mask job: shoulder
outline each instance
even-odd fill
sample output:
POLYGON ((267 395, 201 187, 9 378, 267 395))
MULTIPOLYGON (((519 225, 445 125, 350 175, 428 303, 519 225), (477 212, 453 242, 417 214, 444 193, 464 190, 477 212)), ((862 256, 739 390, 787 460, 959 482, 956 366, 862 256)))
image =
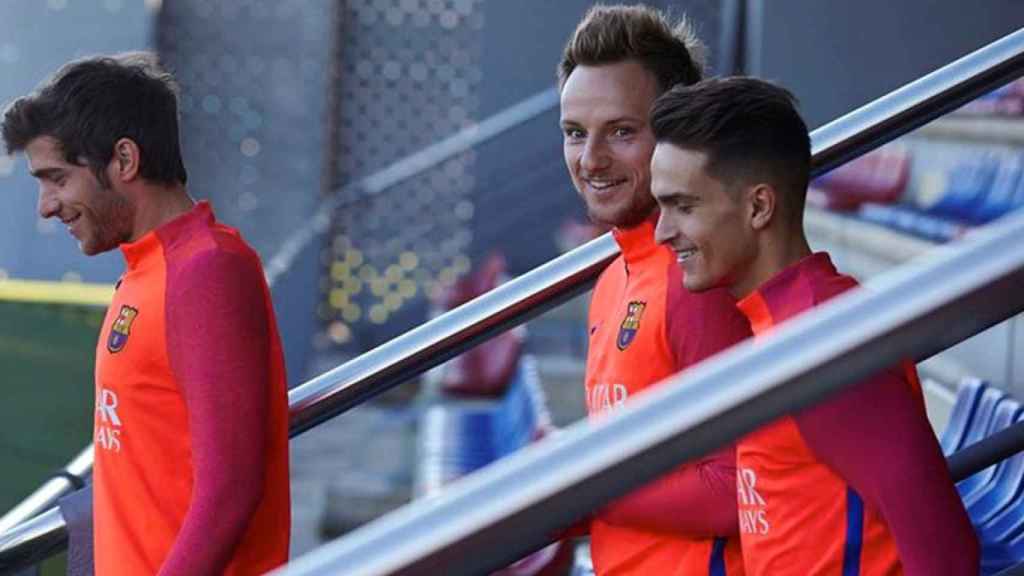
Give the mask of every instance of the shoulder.
POLYGON ((208 285, 218 283, 229 286, 251 285, 259 287, 264 280, 262 267, 258 257, 253 250, 236 236, 226 236, 215 231, 203 231, 193 237, 182 239, 168 246, 166 251, 167 273, 167 284, 182 288, 197 284, 208 285))
POLYGON ((840 273, 836 273, 828 276, 811 276, 804 279, 804 290, 809 301, 808 304, 813 306, 818 305, 847 291, 857 287, 859 284, 854 278, 840 273))

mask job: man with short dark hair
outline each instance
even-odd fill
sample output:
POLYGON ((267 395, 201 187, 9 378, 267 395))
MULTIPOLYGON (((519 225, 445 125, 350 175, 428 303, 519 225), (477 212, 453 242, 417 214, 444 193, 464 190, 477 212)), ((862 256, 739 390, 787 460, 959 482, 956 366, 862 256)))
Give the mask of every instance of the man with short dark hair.
MULTIPOLYGON (((743 554, 748 573, 759 576, 822 574, 865 575, 899 574, 928 575, 976 574, 979 568, 977 541, 926 416, 922 393, 913 364, 907 362, 876 374, 814 407, 780 419, 741 439, 737 445, 738 503, 743 554)), ((810 143, 806 127, 788 91, 753 78, 728 78, 677 87, 660 97, 651 111, 651 122, 657 145, 652 158, 652 191, 661 209, 656 240, 673 248, 689 291, 729 289, 758 336, 856 285, 856 281, 836 271, 827 253, 812 253, 802 230, 803 209, 810 168, 810 143)))
MULTIPOLYGON (((566 46, 558 71, 565 162, 575 186, 593 221, 610 227, 623 253, 601 275, 592 295, 589 317, 590 335, 585 382, 587 412, 593 417, 619 407, 654 384, 749 336, 749 327, 725 290, 694 296, 683 290, 672 252, 654 243, 656 206, 649 187, 649 164, 654 142, 647 116, 655 98, 676 83, 692 84, 702 78, 701 47, 685 19, 674 25, 660 12, 644 6, 598 6, 589 11, 566 46)), ((742 564, 737 539, 734 454, 731 448, 685 465, 599 511, 590 523, 591 551, 596 571, 601 575, 636 574, 742 574, 742 564)))
POLYGON ((105 575, 254 574, 268 571, 287 560, 290 519, 288 469, 288 410, 283 357, 274 314, 259 258, 236 231, 217 222, 208 203, 195 203, 186 191, 186 174, 179 148, 176 85, 150 55, 136 53, 71 62, 34 93, 17 100, 3 113, 2 134, 8 153, 24 151, 39 186, 39 216, 61 220, 87 256, 119 248, 128 263, 101 329, 96 360, 94 451, 94 533, 95 573, 105 575))

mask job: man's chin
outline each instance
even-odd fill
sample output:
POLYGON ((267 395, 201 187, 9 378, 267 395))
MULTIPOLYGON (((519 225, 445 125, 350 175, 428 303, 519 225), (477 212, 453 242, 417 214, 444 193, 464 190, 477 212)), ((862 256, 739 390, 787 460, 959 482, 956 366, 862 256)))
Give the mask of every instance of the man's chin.
POLYGON ((684 266, 683 271, 683 285, 689 292, 700 293, 717 288, 720 283, 717 283, 712 280, 695 273, 688 272, 684 266))
POLYGON ((588 208, 588 215, 590 219, 595 225, 618 229, 633 228, 638 226, 648 219, 652 211, 650 210, 633 210, 625 209, 612 212, 610 211, 596 210, 588 208))

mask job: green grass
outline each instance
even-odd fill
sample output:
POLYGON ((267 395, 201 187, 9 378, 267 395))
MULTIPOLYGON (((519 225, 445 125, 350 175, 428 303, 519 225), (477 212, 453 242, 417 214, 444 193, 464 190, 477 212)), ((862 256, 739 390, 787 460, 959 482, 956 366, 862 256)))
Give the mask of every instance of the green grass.
POLYGON ((91 441, 94 388, 93 369, 95 344, 104 311, 101 307, 65 304, 0 301, 0 385, 4 390, 0 405, 0 457, 6 473, 0 477, 0 513, 7 511, 63 466, 91 441))

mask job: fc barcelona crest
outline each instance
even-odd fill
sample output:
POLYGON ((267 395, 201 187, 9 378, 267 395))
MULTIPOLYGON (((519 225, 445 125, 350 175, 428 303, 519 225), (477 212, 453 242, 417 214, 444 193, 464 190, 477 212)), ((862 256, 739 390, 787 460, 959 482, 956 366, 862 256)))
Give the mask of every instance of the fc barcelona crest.
POLYGON ((107 345, 108 350, 112 353, 120 352, 125 346, 129 337, 132 325, 138 314, 138 310, 126 305, 122 305, 118 316, 114 321, 109 334, 107 345))
POLYGON ((635 337, 639 327, 640 321, 646 306, 646 302, 634 301, 628 303, 626 315, 620 327, 617 340, 617 346, 620 350, 624 350, 631 344, 635 337))

